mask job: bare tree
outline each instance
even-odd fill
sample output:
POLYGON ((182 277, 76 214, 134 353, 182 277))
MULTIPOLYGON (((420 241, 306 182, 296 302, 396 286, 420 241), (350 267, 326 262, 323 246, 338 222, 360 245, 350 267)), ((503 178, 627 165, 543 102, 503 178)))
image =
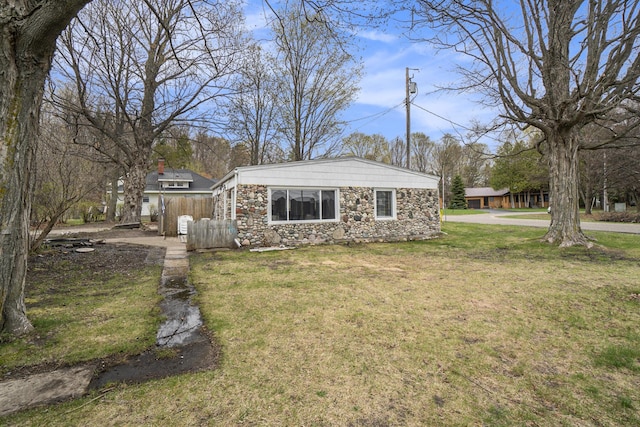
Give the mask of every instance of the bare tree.
POLYGON ((391 155, 389 143, 383 135, 377 134, 369 135, 358 132, 355 132, 342 139, 342 154, 359 157, 385 163, 391 163, 391 155))
POLYGON ((397 166, 403 167, 406 163, 406 155, 405 142, 401 137, 397 137, 392 140, 390 144, 391 160, 391 164, 397 166))
POLYGON ((205 172, 214 178, 220 179, 228 172, 232 169, 232 147, 229 141, 222 138, 211 136, 201 130, 194 138, 193 148, 194 152, 194 162, 197 170, 205 172))
POLYGON ((258 44, 252 44, 247 49, 240 75, 234 94, 230 98, 228 106, 229 114, 228 130, 230 134, 235 136, 237 143, 245 144, 249 150, 252 165, 267 163, 272 146, 276 144, 278 135, 276 124, 277 102, 276 79, 270 68, 274 60, 258 44))
MULTIPOLYGON (((585 206, 585 214, 589 215, 592 214, 592 209, 593 201, 602 191, 606 171, 603 164, 603 151, 597 151, 584 150, 579 153, 580 158, 579 173, 579 192, 585 206)), ((606 160, 606 153, 604 156, 606 160)))
POLYGON ((490 156, 486 154, 490 151, 485 144, 475 142, 466 144, 462 148, 462 168, 461 175, 466 187, 479 187, 486 186, 488 183, 491 165, 490 156))
POLYGON ((274 70, 279 82, 277 89, 279 96, 278 102, 280 111, 278 131, 291 146, 291 159, 296 160, 310 159, 319 155, 326 155, 337 149, 339 142, 337 138, 343 127, 338 114, 351 103, 355 95, 360 72, 348 50, 347 38, 334 30, 327 15, 317 11, 311 11, 305 7, 306 3, 302 2, 281 11, 275 12, 272 28, 275 35, 277 54, 274 70))
POLYGON ((441 181, 440 188, 444 188, 442 197, 451 200, 450 188, 454 177, 461 174, 461 170, 462 148, 457 138, 450 134, 445 134, 440 140, 434 151, 434 161, 432 173, 440 177, 444 182, 444 186, 441 181))
POLYGON ((234 2, 219 2, 176 0, 161 2, 136 2, 95 0, 69 28, 62 39, 58 71, 66 81, 74 82, 79 102, 75 106, 58 99, 61 108, 77 112, 83 118, 75 125, 95 127, 119 147, 118 157, 103 150, 103 146, 93 146, 119 164, 124 172, 124 189, 123 222, 139 222, 146 175, 149 169, 153 143, 172 127, 187 120, 192 124, 210 125, 214 118, 215 100, 226 94, 227 80, 235 71, 235 56, 240 49, 238 41, 240 15, 234 2), (109 113, 112 120, 105 120, 105 111, 109 113))
POLYGON ((411 149, 412 153, 412 158, 410 163, 412 168, 424 173, 435 173, 439 175, 436 171, 435 165, 434 154, 436 147, 436 143, 429 138, 428 136, 421 132, 412 134, 411 139, 412 145, 411 149))
POLYGON ((636 206, 636 210, 640 212, 640 150, 633 148, 607 150, 606 157, 599 156, 601 166, 600 171, 602 172, 601 177, 606 180, 609 195, 613 202, 624 202, 636 206))
MULTIPOLYGON (((53 228, 67 212, 81 201, 93 198, 96 207, 100 206, 101 195, 105 182, 105 171, 99 164, 89 160, 83 151, 87 149, 73 143, 73 138, 77 136, 76 132, 54 115, 43 112, 40 126, 41 130, 41 135, 36 154, 36 177, 32 213, 31 217, 35 227, 30 244, 30 251, 37 250, 53 228)), ((92 135, 84 135, 85 138, 92 138, 92 135)))
POLYGON ((591 244, 582 232, 578 212, 578 152, 584 145, 580 138, 580 130, 587 124, 596 123, 611 130, 601 145, 634 143, 612 129, 607 117, 613 110, 623 108, 636 115, 629 100, 636 100, 640 73, 640 6, 636 0, 521 0, 517 2, 498 2, 490 0, 421 0, 411 3, 417 30, 422 24, 442 31, 428 39, 443 49, 451 49, 473 59, 459 69, 466 81, 459 89, 481 91, 486 95, 485 102, 501 107, 506 120, 539 129, 542 136, 538 146, 546 145, 550 175, 550 198, 553 205, 551 223, 543 240, 565 246, 591 244))

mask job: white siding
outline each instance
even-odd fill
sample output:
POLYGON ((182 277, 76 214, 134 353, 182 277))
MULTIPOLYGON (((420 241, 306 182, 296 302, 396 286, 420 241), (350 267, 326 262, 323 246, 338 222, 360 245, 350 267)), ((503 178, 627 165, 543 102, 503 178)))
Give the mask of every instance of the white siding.
MULTIPOLYGON (((431 188, 436 189, 438 185, 438 177, 424 174, 393 166, 357 158, 346 158, 344 159, 318 160, 269 165, 242 167, 237 169, 237 183, 244 185, 259 185, 293 187, 369 187, 400 188, 431 188)), ((223 180, 218 185, 222 184, 223 180)))

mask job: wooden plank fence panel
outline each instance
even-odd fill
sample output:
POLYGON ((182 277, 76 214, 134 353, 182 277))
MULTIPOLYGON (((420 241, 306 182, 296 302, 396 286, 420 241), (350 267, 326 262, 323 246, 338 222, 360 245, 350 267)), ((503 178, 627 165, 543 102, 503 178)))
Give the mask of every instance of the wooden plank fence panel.
POLYGON ((237 237, 237 225, 235 220, 222 220, 200 219, 201 220, 188 222, 187 240, 186 247, 187 251, 191 251, 201 249, 226 248, 231 248, 236 247, 235 241, 237 237))
POLYGON ((165 197, 165 213, 160 217, 161 222, 158 228, 160 234, 164 233, 165 236, 174 237, 178 235, 178 227, 177 225, 178 217, 182 215, 189 215, 193 217, 194 221, 204 218, 210 218, 213 211, 213 199, 210 197, 165 197))

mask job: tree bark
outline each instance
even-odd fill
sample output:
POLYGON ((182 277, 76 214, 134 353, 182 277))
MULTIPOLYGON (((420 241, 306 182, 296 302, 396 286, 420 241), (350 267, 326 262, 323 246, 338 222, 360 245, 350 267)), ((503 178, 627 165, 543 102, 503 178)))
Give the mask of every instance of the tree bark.
POLYGON ((26 317, 24 293, 29 243, 29 222, 35 155, 38 133, 39 114, 44 90, 44 83, 50 68, 57 37, 66 25, 89 0, 41 1, 23 1, 4 2, 0 7, 0 145, 0 288, 0 331, 15 335, 25 334, 34 328, 26 317))
POLYGON ((579 163, 578 154, 579 142, 577 136, 572 132, 565 133, 557 132, 553 135, 548 135, 549 147, 550 193, 551 220, 550 227, 542 240, 552 243, 558 243, 562 248, 577 245, 593 246, 583 233, 580 225, 579 206, 578 200, 579 196, 578 187, 578 167, 579 163))
POLYGON ((111 193, 107 205, 106 222, 115 222, 118 198, 118 187, 120 175, 119 170, 115 165, 110 177, 111 187, 111 193))
POLYGON ((37 251, 63 215, 67 212, 70 206, 66 208, 61 208, 57 209, 55 215, 49 218, 45 226, 30 243, 30 252, 37 251))
POLYGON ((142 202, 144 190, 146 185, 147 165, 147 156, 143 156, 144 153, 140 152, 135 164, 130 167, 127 177, 124 181, 124 185, 123 189, 124 195, 124 202, 122 212, 122 218, 120 218, 120 223, 137 223, 141 221, 142 202))

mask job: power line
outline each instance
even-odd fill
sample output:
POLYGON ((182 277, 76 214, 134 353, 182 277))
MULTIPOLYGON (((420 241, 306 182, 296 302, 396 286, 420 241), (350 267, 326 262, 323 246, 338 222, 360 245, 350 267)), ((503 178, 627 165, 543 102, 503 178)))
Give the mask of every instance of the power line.
POLYGON ((460 128, 464 129, 468 131, 472 131, 474 130, 465 126, 436 113, 418 105, 412 102, 412 105, 424 111, 449 123, 460 128))
MULTIPOLYGON (((353 132, 357 131, 375 120, 386 115, 392 111, 406 104, 406 100, 404 98, 401 102, 394 106, 371 115, 366 116, 346 121, 343 123, 349 124, 365 120, 369 120, 366 122, 351 131, 353 132)), ((474 132, 478 131, 445 117, 426 108, 416 104, 412 101, 416 98, 414 96, 411 101, 412 105, 436 117, 449 123, 455 127, 463 129, 467 131, 474 132)), ((485 132, 484 137, 500 143, 504 142, 485 132)))
MULTIPOLYGON (((447 122, 451 124, 456 127, 472 132, 477 132, 477 130, 472 129, 436 113, 416 104, 412 102, 412 105, 426 112, 447 122)), ((502 143, 503 141, 497 138, 496 138, 485 132, 483 136, 499 143, 502 143)))
POLYGON ((376 118, 381 117, 387 114, 393 110, 403 105, 404 101, 395 106, 374 114, 367 116, 347 121, 344 123, 351 123, 363 120, 366 120, 370 118, 376 118))
POLYGON ((404 104, 404 100, 398 104, 394 106, 380 112, 371 115, 356 119, 351 120, 344 122, 348 124, 364 120, 369 120, 356 128, 351 131, 354 132, 358 130, 372 122, 377 119, 384 116, 390 112, 396 109, 404 104))

